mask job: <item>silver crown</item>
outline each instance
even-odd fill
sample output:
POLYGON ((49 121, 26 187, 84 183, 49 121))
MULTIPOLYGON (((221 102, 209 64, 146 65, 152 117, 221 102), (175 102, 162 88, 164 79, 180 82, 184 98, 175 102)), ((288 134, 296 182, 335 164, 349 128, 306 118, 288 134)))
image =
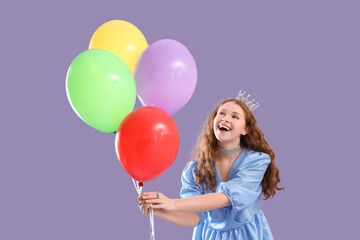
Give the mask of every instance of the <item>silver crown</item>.
POLYGON ((254 104, 255 98, 250 101, 249 99, 250 95, 249 93, 246 97, 245 95, 246 91, 242 92, 242 90, 240 90, 239 94, 236 98, 236 99, 241 101, 247 105, 250 110, 250 111, 254 111, 256 108, 260 106, 258 102, 254 104))

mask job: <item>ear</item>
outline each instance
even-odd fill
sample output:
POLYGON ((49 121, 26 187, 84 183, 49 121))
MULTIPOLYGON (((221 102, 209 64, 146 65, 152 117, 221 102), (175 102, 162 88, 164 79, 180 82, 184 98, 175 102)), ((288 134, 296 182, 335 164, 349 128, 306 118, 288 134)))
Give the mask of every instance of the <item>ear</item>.
POLYGON ((248 131, 247 127, 245 127, 241 133, 241 135, 247 135, 248 131))

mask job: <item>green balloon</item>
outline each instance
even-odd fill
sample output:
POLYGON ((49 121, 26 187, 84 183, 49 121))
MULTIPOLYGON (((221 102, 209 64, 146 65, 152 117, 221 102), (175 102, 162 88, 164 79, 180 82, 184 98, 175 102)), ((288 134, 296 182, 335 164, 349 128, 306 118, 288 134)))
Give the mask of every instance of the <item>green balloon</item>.
POLYGON ((124 62, 116 55, 108 51, 101 49, 91 49, 81 53, 74 59, 69 68, 66 79, 66 90, 68 99, 73 109, 80 118, 86 123, 96 129, 103 132, 116 132, 121 122, 134 108, 136 97, 136 85, 132 73, 124 62))

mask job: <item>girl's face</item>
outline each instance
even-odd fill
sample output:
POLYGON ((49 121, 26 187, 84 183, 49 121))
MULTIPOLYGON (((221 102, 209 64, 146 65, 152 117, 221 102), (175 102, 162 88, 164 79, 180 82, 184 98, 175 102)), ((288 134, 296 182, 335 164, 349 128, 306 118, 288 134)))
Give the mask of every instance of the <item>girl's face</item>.
POLYGON ((217 114, 214 119, 214 133, 217 139, 221 144, 221 145, 226 144, 230 144, 235 146, 239 144, 241 135, 246 135, 247 133, 245 118, 245 114, 242 108, 237 104, 231 101, 226 103, 219 107, 217 114))

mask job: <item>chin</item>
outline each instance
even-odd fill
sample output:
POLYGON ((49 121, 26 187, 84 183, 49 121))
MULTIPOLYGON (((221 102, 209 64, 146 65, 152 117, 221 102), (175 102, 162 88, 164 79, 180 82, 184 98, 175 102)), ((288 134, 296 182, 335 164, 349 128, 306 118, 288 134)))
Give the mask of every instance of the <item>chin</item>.
POLYGON ((218 142, 225 144, 227 143, 231 143, 233 141, 231 139, 217 138, 218 142))
POLYGON ((240 142, 240 139, 234 138, 229 138, 219 137, 215 135, 218 142, 222 143, 223 144, 233 143, 236 142, 240 142))

